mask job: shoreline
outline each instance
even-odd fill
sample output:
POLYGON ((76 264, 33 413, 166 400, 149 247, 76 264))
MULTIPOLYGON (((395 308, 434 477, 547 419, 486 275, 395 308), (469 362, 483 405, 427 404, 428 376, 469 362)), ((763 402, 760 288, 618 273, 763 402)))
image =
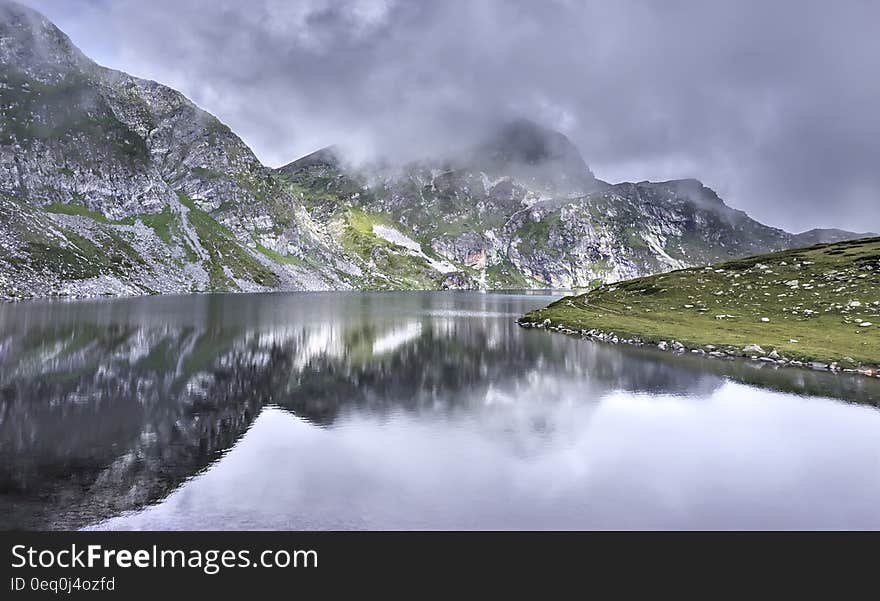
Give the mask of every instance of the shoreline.
POLYGON ((871 364, 858 364, 854 366, 842 366, 839 362, 822 358, 802 359, 784 356, 774 349, 766 350, 758 344, 748 345, 742 348, 727 344, 699 343, 685 343, 674 339, 662 340, 654 340, 638 335, 619 333, 593 328, 584 328, 562 321, 555 321, 545 316, 539 320, 533 320, 527 314, 517 319, 518 326, 528 329, 542 329, 584 339, 589 339, 609 344, 624 344, 640 347, 649 347, 676 355, 693 354, 707 359, 726 360, 744 359, 768 364, 776 368, 804 369, 837 373, 873 378, 880 378, 880 366, 871 364))

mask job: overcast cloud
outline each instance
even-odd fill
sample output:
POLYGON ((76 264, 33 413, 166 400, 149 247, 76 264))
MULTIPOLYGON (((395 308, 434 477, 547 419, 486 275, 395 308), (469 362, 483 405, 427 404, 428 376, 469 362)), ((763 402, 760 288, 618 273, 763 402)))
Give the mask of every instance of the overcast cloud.
POLYGON ((597 176, 610 182, 696 177, 719 192, 728 203, 770 224, 796 231, 812 227, 841 227, 861 231, 880 228, 880 2, 862 1, 602 1, 435 0, 247 0, 27 0, 67 32, 85 52, 103 64, 165 83, 181 91, 231 126, 268 165, 278 166, 326 144, 341 143, 360 157, 380 153, 403 159, 468 143, 501 117, 526 116, 563 132, 576 143, 597 176))

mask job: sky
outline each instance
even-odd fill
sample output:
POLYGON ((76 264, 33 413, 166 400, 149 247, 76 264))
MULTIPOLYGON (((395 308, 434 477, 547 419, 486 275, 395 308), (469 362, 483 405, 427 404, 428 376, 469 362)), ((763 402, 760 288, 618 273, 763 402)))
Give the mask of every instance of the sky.
POLYGON ((434 155, 478 141, 498 120, 525 117, 565 133, 579 148, 596 176, 609 182, 697 178, 718 192, 727 203, 766 223, 794 231, 818 227, 839 227, 857 231, 880 231, 880 2, 869 0, 682 1, 620 0, 247 0, 23 0, 50 18, 96 62, 175 87, 230 126, 268 166, 279 166, 325 145, 340 144, 356 159, 380 157, 403 160, 434 155))

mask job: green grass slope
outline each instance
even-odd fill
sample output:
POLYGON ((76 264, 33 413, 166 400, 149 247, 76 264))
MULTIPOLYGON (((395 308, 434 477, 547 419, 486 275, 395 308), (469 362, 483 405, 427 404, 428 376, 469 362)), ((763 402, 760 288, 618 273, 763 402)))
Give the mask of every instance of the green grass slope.
POLYGON ((520 325, 587 334, 605 340, 652 344, 679 351, 688 350, 720 356, 749 356, 779 363, 822 362, 841 369, 857 369, 866 373, 876 373, 870 366, 880 365, 880 238, 870 238, 780 252, 698 268, 692 268, 600 287, 583 295, 567 297, 521 318, 520 325))

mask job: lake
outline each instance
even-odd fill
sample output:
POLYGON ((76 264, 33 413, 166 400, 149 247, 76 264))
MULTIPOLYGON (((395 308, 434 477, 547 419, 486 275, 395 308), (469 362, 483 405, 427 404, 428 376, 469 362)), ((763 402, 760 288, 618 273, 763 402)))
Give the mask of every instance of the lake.
POLYGON ((514 319, 561 296, 547 293, 347 293, 342 292, 156 297, 68 302, 34 302, 0 305, 0 529, 601 529, 880 528, 880 380, 768 366, 756 362, 677 357, 651 349, 609 345, 517 326, 514 319))

